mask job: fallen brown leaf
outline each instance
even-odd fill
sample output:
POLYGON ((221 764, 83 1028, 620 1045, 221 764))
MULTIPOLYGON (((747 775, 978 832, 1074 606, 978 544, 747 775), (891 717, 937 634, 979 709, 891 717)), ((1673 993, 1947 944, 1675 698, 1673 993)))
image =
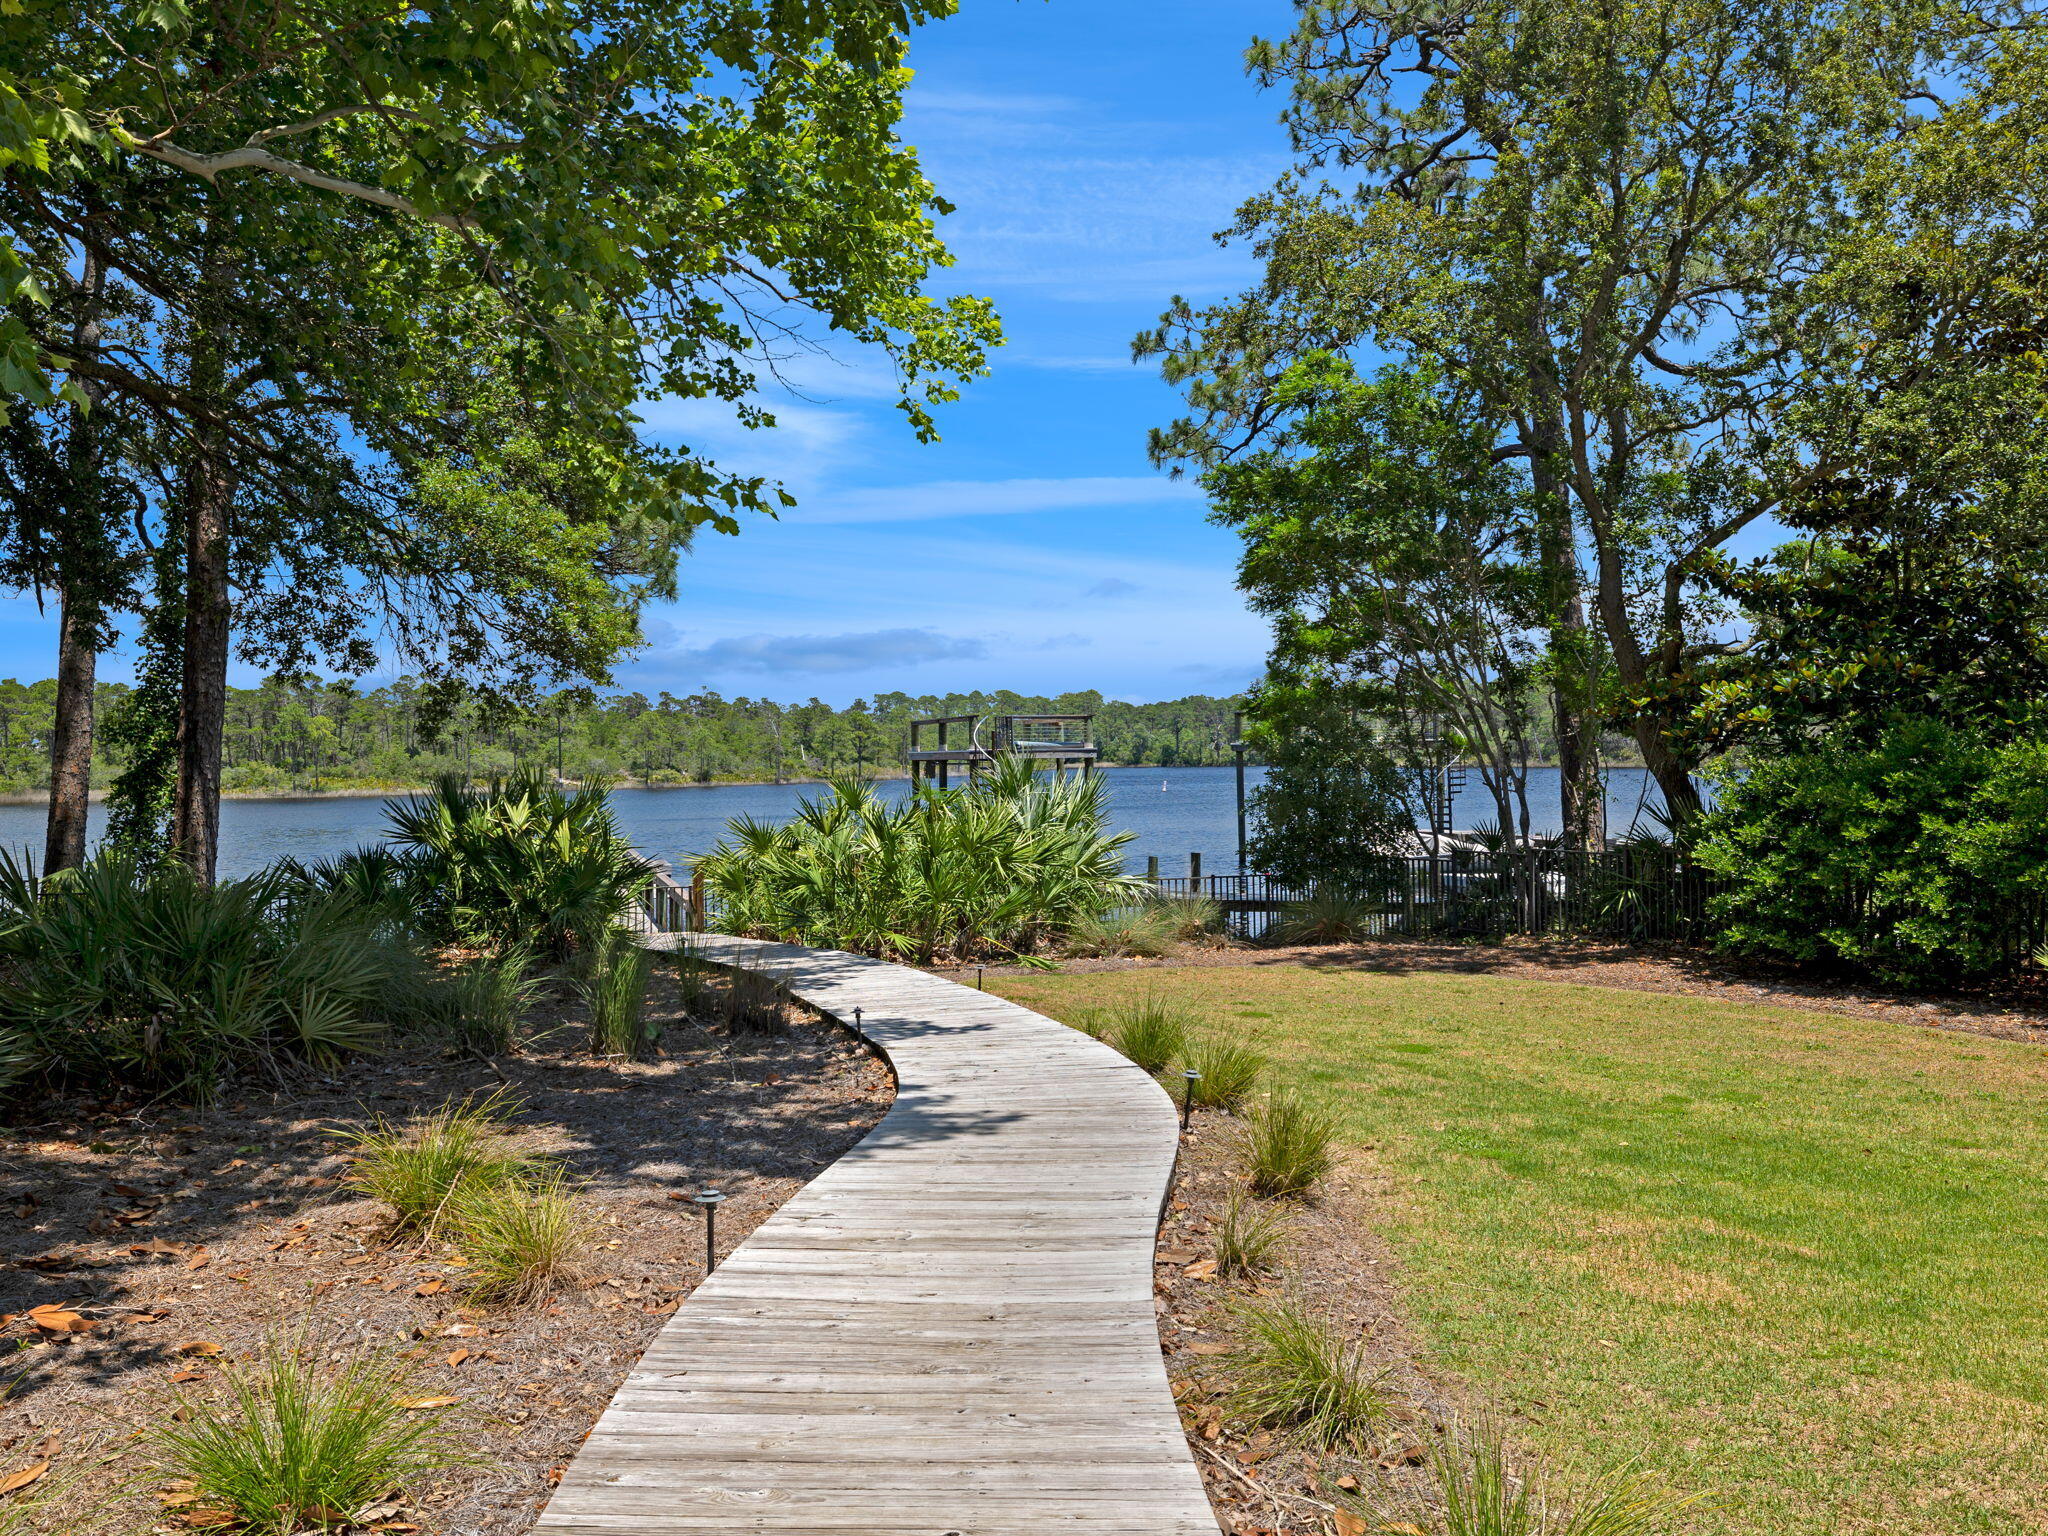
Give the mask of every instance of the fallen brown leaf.
POLYGON ((49 1461, 42 1461, 8 1475, 0 1480, 0 1495, 11 1493, 36 1481, 46 1474, 50 1468, 49 1461))
POLYGON ((52 1304, 45 1304, 30 1309, 25 1315, 37 1328, 54 1333, 81 1333, 89 1331, 95 1324, 78 1313, 52 1304))
POLYGON ((215 1342, 203 1340, 193 1340, 178 1344, 174 1349, 175 1354, 190 1356, 213 1356, 223 1353, 223 1346, 215 1342))
POLYGON ((456 1397, 449 1395, 433 1395, 429 1396, 402 1397, 395 1400, 398 1406, 408 1409, 425 1409, 457 1405, 460 1400, 456 1397))

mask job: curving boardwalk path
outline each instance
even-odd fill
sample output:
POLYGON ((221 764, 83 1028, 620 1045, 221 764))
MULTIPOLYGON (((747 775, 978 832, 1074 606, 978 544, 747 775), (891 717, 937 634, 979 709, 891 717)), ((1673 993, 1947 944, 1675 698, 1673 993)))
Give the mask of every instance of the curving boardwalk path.
POLYGON ((763 1223, 673 1315, 625 1382, 565 1476, 537 1530, 557 1536, 723 1532, 929 1536, 1214 1536, 1217 1526, 1183 1438, 1158 1345, 1152 1289, 1153 1237, 1179 1142, 1174 1107, 1156 1084, 1111 1049, 1024 1008, 907 968, 845 954, 699 934, 685 941, 706 960, 780 973, 804 1000, 860 1030, 889 1058, 899 1080, 895 1106, 871 1134, 763 1223))

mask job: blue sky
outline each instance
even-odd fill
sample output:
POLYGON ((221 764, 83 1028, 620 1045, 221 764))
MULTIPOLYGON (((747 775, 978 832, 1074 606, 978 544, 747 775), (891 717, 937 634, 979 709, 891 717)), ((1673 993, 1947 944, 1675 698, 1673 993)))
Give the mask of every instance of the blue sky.
POLYGON ((786 480, 802 504, 776 523, 754 522, 736 539, 707 534, 684 569, 682 601, 653 615, 650 649, 620 673, 631 686, 845 700, 886 688, 919 692, 993 686, 1040 693, 1089 688, 1136 700, 1236 690, 1258 674, 1266 633, 1232 587, 1236 537, 1207 524, 1198 490, 1149 467, 1144 433, 1173 415, 1177 400, 1152 371, 1129 362, 1129 341, 1176 293, 1207 300, 1240 289, 1252 273, 1248 257, 1211 242, 1240 200, 1270 182, 1284 163, 1277 99, 1258 93, 1242 73, 1241 50, 1254 32, 1285 27, 1286 4, 1215 0, 1161 9, 1156 0, 964 0, 961 15, 918 34, 905 135, 956 210, 942 230, 958 260, 942 287, 994 296, 1009 337, 991 372, 941 413, 941 443, 918 445, 889 403, 888 380, 871 358, 847 357, 801 369, 802 398, 781 401, 773 435, 731 430, 694 409, 650 412, 649 425, 786 480))
MULTIPOLYGON (((802 504, 778 521, 752 520, 737 538, 707 533, 683 566, 681 600, 650 612, 649 648, 618 669, 623 687, 845 701, 880 690, 1085 689, 1137 700, 1236 690, 1258 674, 1266 633, 1232 587, 1236 537, 1206 523, 1198 490, 1150 468, 1144 433, 1176 413, 1176 397, 1150 370, 1129 363, 1129 340, 1177 294, 1214 300, 1245 285, 1250 259, 1210 240, 1243 198, 1272 181, 1284 162, 1277 98, 1259 93, 1242 72, 1241 51, 1254 32, 1284 30, 1291 10, 1275 0, 963 0, 961 15, 917 34, 906 136, 957 211, 942 229, 959 262, 936 287, 993 296, 1009 336, 992 369, 940 416, 941 443, 920 446, 902 422, 879 359, 846 352, 799 368, 800 395, 775 401, 778 429, 750 433, 694 406, 657 405, 646 412, 654 436, 713 450, 724 463, 782 477, 802 504)), ((45 677, 54 666, 55 624, 26 599, 0 602, 0 676, 45 677)), ((125 655, 103 662, 103 677, 126 678, 125 655)))

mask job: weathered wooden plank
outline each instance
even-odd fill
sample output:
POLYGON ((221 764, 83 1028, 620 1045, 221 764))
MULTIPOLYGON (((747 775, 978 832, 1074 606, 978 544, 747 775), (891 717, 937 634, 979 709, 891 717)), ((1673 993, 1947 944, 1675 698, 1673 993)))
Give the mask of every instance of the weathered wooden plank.
POLYGON ((1152 1242, 1178 1143, 1174 1107, 1151 1079, 1087 1036, 999 999, 881 961, 737 939, 696 937, 689 946, 709 961, 777 974, 805 1001, 862 1030, 898 1076, 897 1103, 873 1132, 739 1245, 675 1314, 628 1377, 571 1467, 537 1529, 551 1536, 670 1536, 709 1531, 821 1536, 1208 1536, 1217 1529, 1169 1394, 1152 1303, 1152 1242))

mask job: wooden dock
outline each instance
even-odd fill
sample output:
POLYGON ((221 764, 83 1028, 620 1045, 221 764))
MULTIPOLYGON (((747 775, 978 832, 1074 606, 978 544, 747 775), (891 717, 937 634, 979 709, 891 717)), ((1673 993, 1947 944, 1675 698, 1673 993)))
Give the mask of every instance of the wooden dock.
MULTIPOLYGON (((779 1531, 794 1536, 1214 1536, 1217 1526, 1178 1421, 1159 1347, 1152 1284, 1153 1240, 1179 1142, 1174 1107, 1154 1081, 1107 1047, 1024 1008, 917 971, 866 958, 712 935, 662 935, 646 942, 782 976, 801 998, 858 1029, 886 1055, 899 1078, 896 1105, 871 1134, 768 1218, 678 1309, 626 1380, 565 1476, 536 1530, 556 1536, 779 1531)), ((678 1244, 698 1241, 696 1228, 679 1223, 678 1244)))

